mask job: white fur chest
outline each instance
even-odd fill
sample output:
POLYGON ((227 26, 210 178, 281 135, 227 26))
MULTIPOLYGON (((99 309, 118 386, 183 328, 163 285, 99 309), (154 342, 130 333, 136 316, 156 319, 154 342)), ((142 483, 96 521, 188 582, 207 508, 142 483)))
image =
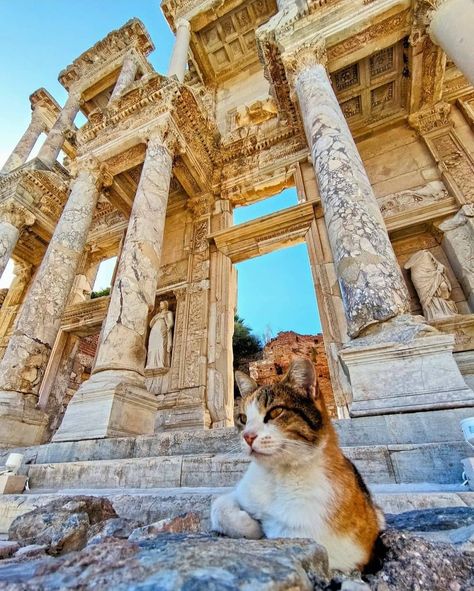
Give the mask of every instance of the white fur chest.
POLYGON ((314 539, 320 538, 327 529, 326 520, 329 513, 332 496, 332 488, 320 466, 316 465, 309 465, 286 471, 278 471, 270 470, 253 462, 236 490, 238 500, 242 508, 261 522, 266 537, 310 537, 314 539))
POLYGON ((343 570, 349 569, 362 560, 364 555, 361 549, 350 536, 338 536, 331 526, 330 517, 333 508, 334 496, 333 488, 319 463, 299 467, 284 473, 268 469, 253 462, 237 487, 235 493, 240 506, 261 523, 264 534, 269 538, 310 538, 325 546, 328 552, 331 567, 343 570))

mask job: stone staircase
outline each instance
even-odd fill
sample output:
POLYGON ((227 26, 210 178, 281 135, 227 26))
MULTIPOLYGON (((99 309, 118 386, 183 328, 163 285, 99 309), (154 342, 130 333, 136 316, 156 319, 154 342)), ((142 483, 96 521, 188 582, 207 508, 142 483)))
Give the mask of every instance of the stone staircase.
MULTIPOLYGON (((50 500, 56 495, 98 494, 110 497, 119 515, 153 521, 192 510, 200 513, 204 524, 208 524, 209 508, 212 498, 233 486, 245 471, 249 460, 240 452, 240 437, 235 429, 218 429, 206 431, 172 432, 140 437, 51 443, 41 446, 15 450, 25 454, 24 472, 28 475, 30 491, 23 495, 5 495, 0 498, 0 533, 5 533, 14 517, 50 500)), ((396 513, 416 508, 474 505, 474 494, 461 485, 461 459, 468 456, 470 450, 461 438, 457 425, 459 411, 444 411, 444 421, 438 413, 416 413, 404 416, 372 417, 335 422, 345 453, 357 466, 384 510, 396 513), (397 421, 403 421, 404 430, 397 429, 397 421)), ((0 452, 0 466, 4 461, 9 449, 0 452)))

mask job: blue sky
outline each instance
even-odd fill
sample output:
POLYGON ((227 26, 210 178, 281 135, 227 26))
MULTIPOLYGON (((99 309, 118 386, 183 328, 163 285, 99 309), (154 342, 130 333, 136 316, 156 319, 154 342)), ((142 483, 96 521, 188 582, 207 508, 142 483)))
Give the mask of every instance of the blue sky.
MULTIPOLYGON (((29 95, 38 88, 44 87, 63 105, 67 95, 57 80, 58 73, 83 52, 113 29, 120 27, 129 19, 137 17, 143 21, 156 47, 149 59, 157 71, 165 74, 174 39, 160 10, 159 0, 0 0, 0 71, 2 78, 0 89, 0 167, 6 159, 28 125, 30 117, 29 95)), ((260 337, 270 327, 274 335, 281 330, 293 330, 304 333, 319 332, 320 327, 306 248, 303 244, 239 264, 238 312, 260 337)), ((295 190, 287 190, 282 195, 235 211, 235 223, 239 223, 296 203, 295 190)), ((103 270, 95 287, 99 289, 107 283, 112 265, 108 264, 103 270)), ((12 274, 6 270, 0 286, 8 284, 12 274)))

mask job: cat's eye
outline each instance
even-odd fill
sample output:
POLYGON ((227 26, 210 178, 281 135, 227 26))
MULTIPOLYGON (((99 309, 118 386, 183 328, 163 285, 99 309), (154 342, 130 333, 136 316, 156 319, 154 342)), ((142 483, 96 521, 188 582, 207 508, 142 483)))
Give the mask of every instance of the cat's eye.
POLYGON ((284 408, 282 407, 274 407, 268 411, 264 419, 264 422, 268 422, 266 421, 271 420, 278 418, 284 411, 284 408))
POLYGON ((239 422, 243 425, 245 425, 247 421, 247 416, 244 414, 239 414, 238 417, 239 422))

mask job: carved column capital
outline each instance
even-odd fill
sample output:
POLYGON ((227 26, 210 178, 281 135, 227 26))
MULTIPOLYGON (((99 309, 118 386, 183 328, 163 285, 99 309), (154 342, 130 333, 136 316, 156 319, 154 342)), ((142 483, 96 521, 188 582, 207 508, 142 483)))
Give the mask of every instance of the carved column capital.
POLYGON ((36 219, 32 213, 23 206, 12 199, 9 199, 0 203, 0 222, 6 222, 14 226, 19 230, 23 229, 24 227, 33 225, 36 219))
POLYGON ((108 170, 107 166, 97 158, 91 155, 89 155, 79 160, 75 160, 71 162, 71 172, 73 176, 77 178, 80 173, 84 172, 93 176, 95 186, 99 189, 110 187, 113 183, 113 177, 108 170))
POLYGON ((200 194, 192 197, 188 199, 186 204, 188 208, 192 213, 193 217, 197 218, 209 213, 213 202, 213 196, 210 194, 200 194))
POLYGON ((146 129, 143 133, 143 138, 147 145, 147 153, 151 154, 156 153, 163 147, 174 157, 176 154, 183 153, 185 149, 184 141, 172 122, 170 118, 167 118, 146 129))
POLYGON ((451 105, 449 103, 439 102, 430 108, 426 108, 414 113, 409 116, 409 123, 420 135, 424 135, 430 132, 447 127, 452 125, 450 118, 451 105))
POLYGON ((292 87, 300 74, 305 70, 317 65, 321 65, 326 67, 327 63, 326 44, 324 39, 320 37, 314 37, 296 48, 295 50, 285 52, 282 56, 282 60, 289 83, 292 87))

